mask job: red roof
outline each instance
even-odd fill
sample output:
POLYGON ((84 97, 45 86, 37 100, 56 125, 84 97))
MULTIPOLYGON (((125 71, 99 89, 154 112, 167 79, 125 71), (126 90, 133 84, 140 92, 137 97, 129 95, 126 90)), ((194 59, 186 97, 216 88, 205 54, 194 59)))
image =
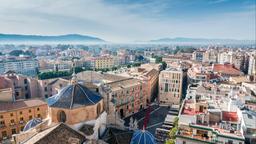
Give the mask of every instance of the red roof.
POLYGON ((232 66, 234 65, 228 64, 214 64, 213 69, 214 72, 218 72, 223 74, 234 75, 240 75, 242 74, 241 71, 240 71, 237 69, 232 66))
POLYGON ((237 122, 238 120, 238 116, 236 112, 229 112, 223 111, 222 114, 222 120, 225 121, 237 122))

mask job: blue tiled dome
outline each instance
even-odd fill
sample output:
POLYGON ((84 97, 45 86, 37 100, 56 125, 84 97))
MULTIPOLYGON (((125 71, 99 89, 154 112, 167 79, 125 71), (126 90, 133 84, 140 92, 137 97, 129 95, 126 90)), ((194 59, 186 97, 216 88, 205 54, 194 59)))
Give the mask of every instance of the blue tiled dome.
POLYGON ((145 130, 139 130, 135 131, 131 140, 130 144, 156 144, 155 137, 149 132, 145 130))
POLYGON ((56 95, 52 96, 53 97, 48 98, 47 102, 49 106, 49 107, 53 107, 70 109, 78 107, 83 106, 93 105, 99 102, 102 98, 102 97, 91 91, 89 89, 82 85, 77 83, 73 84, 72 84, 65 87, 56 95))
POLYGON ((28 121, 23 130, 24 131, 26 131, 36 126, 42 122, 42 120, 38 118, 33 118, 35 119, 30 119, 32 120, 28 121))

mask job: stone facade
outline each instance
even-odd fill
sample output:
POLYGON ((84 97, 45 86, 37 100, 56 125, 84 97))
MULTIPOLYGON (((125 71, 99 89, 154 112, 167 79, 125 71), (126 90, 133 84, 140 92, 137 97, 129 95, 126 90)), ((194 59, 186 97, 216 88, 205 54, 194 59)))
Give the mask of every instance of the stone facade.
POLYGON ((34 118, 41 118, 43 119, 47 117, 48 109, 47 104, 40 100, 28 100, 26 101, 19 101, 11 103, 2 103, 0 107, 0 140, 4 139, 9 138, 14 134, 18 133, 23 130, 24 126, 25 126, 26 122, 34 118))
POLYGON ((57 108, 55 107, 49 107, 49 115, 53 123, 57 123, 62 122, 60 118, 61 112, 64 112, 66 116, 65 115, 66 119, 65 123, 71 125, 73 125, 82 122, 96 119, 103 111, 104 109, 103 104, 103 100, 102 100, 97 103, 98 104, 88 106, 80 107, 72 109, 57 108))

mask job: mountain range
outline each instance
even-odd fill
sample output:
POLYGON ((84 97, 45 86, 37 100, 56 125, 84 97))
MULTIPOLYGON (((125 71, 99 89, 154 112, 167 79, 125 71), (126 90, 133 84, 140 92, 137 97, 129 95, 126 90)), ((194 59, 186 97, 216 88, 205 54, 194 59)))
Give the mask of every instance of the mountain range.
POLYGON ((99 38, 90 36, 76 34, 72 34, 60 35, 52 36, 34 35, 29 35, 11 34, 0 34, 0 42, 105 42, 104 40, 99 38))
MULTIPOLYGON (((89 42, 98 43, 105 43, 106 41, 100 38, 95 37, 86 35, 75 34, 57 35, 53 36, 37 35, 32 35, 12 34, 1 34, 0 32, 0 43, 31 43, 29 42, 36 43, 40 42, 47 43, 62 43, 60 42, 67 43, 85 43, 89 42)), ((193 38, 177 37, 175 38, 162 38, 153 40, 145 41, 143 42, 146 43, 175 43, 180 44, 178 43, 197 44, 253 44, 256 42, 252 40, 246 40, 226 39, 211 39, 197 38, 193 38)))
POLYGON ((163 38, 154 40, 150 40, 149 42, 158 43, 173 43, 171 42, 180 43, 207 43, 212 44, 210 43, 217 44, 219 43, 224 44, 241 43, 243 44, 246 43, 244 44, 251 43, 255 43, 255 41, 251 40, 244 40, 228 39, 212 39, 196 38, 189 38, 181 37, 177 37, 175 38, 163 38))

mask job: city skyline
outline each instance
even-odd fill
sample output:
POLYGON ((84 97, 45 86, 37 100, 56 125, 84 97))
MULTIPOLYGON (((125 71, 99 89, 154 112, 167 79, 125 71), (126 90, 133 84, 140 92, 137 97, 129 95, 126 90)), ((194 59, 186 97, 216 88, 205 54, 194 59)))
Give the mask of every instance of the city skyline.
POLYGON ((62 1, 52 1, 46 0, 42 1, 20 0, 9 1, 3 0, 0 6, 0 18, 2 19, 0 23, 0 33, 19 34, 46 35, 58 35, 71 33, 75 33, 98 37, 108 41, 117 42, 125 42, 144 41, 165 38, 183 37, 198 38, 242 39, 255 40, 255 7, 256 5, 254 0, 205 0, 188 1, 184 0, 180 1, 170 0, 149 1, 143 0, 134 1, 126 0, 121 1, 113 0, 88 0, 84 1, 80 0, 70 2, 66 0, 62 1))

